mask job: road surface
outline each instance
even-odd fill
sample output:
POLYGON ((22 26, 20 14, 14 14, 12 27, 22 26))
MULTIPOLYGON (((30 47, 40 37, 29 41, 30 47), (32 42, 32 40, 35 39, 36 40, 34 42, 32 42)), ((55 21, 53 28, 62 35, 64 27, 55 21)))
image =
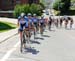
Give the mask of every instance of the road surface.
POLYGON ((65 27, 56 29, 56 27, 52 27, 52 31, 45 30, 44 35, 42 36, 39 34, 38 33, 36 39, 34 42, 33 35, 31 39, 31 44, 30 44, 32 48, 27 49, 23 51, 23 53, 20 52, 20 44, 19 35, 16 35, 11 38, 0 44, 0 61, 75 61, 75 28, 71 29, 72 30, 68 29, 67 30, 65 29, 63 28, 65 27))

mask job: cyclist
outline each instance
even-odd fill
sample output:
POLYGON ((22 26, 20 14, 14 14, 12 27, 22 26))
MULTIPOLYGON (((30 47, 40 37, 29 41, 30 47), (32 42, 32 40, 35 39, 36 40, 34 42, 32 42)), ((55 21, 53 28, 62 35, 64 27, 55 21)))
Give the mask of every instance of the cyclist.
POLYGON ((35 29, 35 32, 34 33, 38 31, 38 27, 39 19, 38 19, 36 14, 33 14, 33 21, 35 29))
POLYGON ((68 17, 66 16, 64 16, 65 24, 65 28, 67 28, 68 22, 68 17))
POLYGON ((58 18, 53 19, 55 20, 54 23, 55 21, 55 25, 58 29, 58 18))
POLYGON ((49 30, 51 30, 52 20, 51 16, 50 18, 49 16, 48 27, 49 25, 49 30))
POLYGON ((61 17, 60 20, 60 27, 62 27, 63 21, 63 17, 61 17))
POLYGON ((40 30, 41 36, 43 34, 44 28, 44 22, 45 20, 42 16, 41 19, 39 21, 40 30))
POLYGON ((26 22, 25 15, 26 14, 22 13, 21 14, 18 18, 18 23, 17 23, 19 28, 20 40, 22 41, 23 30, 25 29, 25 24, 26 22))
POLYGON ((25 28, 26 37, 29 37, 30 39, 31 35, 30 31, 33 30, 33 20, 31 14, 32 13, 28 13, 27 15, 27 19, 26 23, 25 28))
POLYGON ((72 28, 73 22, 74 24, 73 18, 69 17, 68 16, 68 20, 70 20, 70 30, 72 28))

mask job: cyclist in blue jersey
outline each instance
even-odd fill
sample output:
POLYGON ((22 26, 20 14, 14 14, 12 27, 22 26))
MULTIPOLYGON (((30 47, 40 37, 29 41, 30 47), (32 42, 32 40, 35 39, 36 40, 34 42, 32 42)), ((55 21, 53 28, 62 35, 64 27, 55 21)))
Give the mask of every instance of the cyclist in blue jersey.
POLYGON ((42 16, 40 20, 39 20, 40 32, 42 34, 43 34, 45 22, 45 20, 42 16))
POLYGON ((44 25, 45 20, 42 16, 41 19, 39 21, 41 27, 45 26, 44 25))
POLYGON ((36 32, 38 29, 39 19, 38 19, 36 14, 33 14, 33 20, 34 26, 36 29, 35 28, 36 32))
POLYGON ((22 38, 22 32, 25 28, 26 21, 27 21, 24 17, 24 13, 20 13, 22 14, 18 17, 18 24, 17 22, 19 29, 20 37, 20 41, 22 38))
POLYGON ((32 28, 34 27, 33 21, 31 13, 28 13, 28 18, 27 19, 29 23, 29 27, 32 28))
POLYGON ((25 31, 27 37, 31 37, 31 35, 30 31, 33 30, 34 26, 33 28, 34 24, 33 26, 33 21, 31 13, 28 13, 27 17, 26 26, 25 24, 25 29, 26 33, 25 31))

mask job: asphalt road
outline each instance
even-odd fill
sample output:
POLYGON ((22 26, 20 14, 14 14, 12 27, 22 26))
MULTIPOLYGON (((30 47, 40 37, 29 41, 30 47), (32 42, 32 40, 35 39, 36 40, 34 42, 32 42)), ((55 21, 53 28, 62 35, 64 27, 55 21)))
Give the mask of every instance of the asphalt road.
POLYGON ((74 24, 73 29, 69 30, 71 29, 64 29, 64 27, 56 29, 56 27, 52 27, 52 31, 45 30, 44 35, 42 36, 39 34, 37 34, 36 39, 35 41, 32 35, 31 41, 31 45, 30 43, 31 48, 25 49, 24 50, 22 54, 20 51, 20 44, 19 35, 16 35, 13 37, 0 44, 0 61, 75 61, 75 30, 74 26, 75 26, 74 24))

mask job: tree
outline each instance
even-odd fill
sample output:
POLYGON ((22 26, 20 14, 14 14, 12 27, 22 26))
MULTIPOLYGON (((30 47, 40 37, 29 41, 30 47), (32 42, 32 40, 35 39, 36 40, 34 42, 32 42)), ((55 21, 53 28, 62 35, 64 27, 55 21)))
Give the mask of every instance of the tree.
POLYGON ((54 3, 53 8, 56 10, 60 10, 61 12, 65 12, 69 10, 70 9, 71 1, 72 0, 58 0, 54 3))
POLYGON ((64 8, 64 12, 66 10, 69 10, 71 4, 71 0, 61 0, 61 3, 64 3, 64 7, 63 5, 64 8))

